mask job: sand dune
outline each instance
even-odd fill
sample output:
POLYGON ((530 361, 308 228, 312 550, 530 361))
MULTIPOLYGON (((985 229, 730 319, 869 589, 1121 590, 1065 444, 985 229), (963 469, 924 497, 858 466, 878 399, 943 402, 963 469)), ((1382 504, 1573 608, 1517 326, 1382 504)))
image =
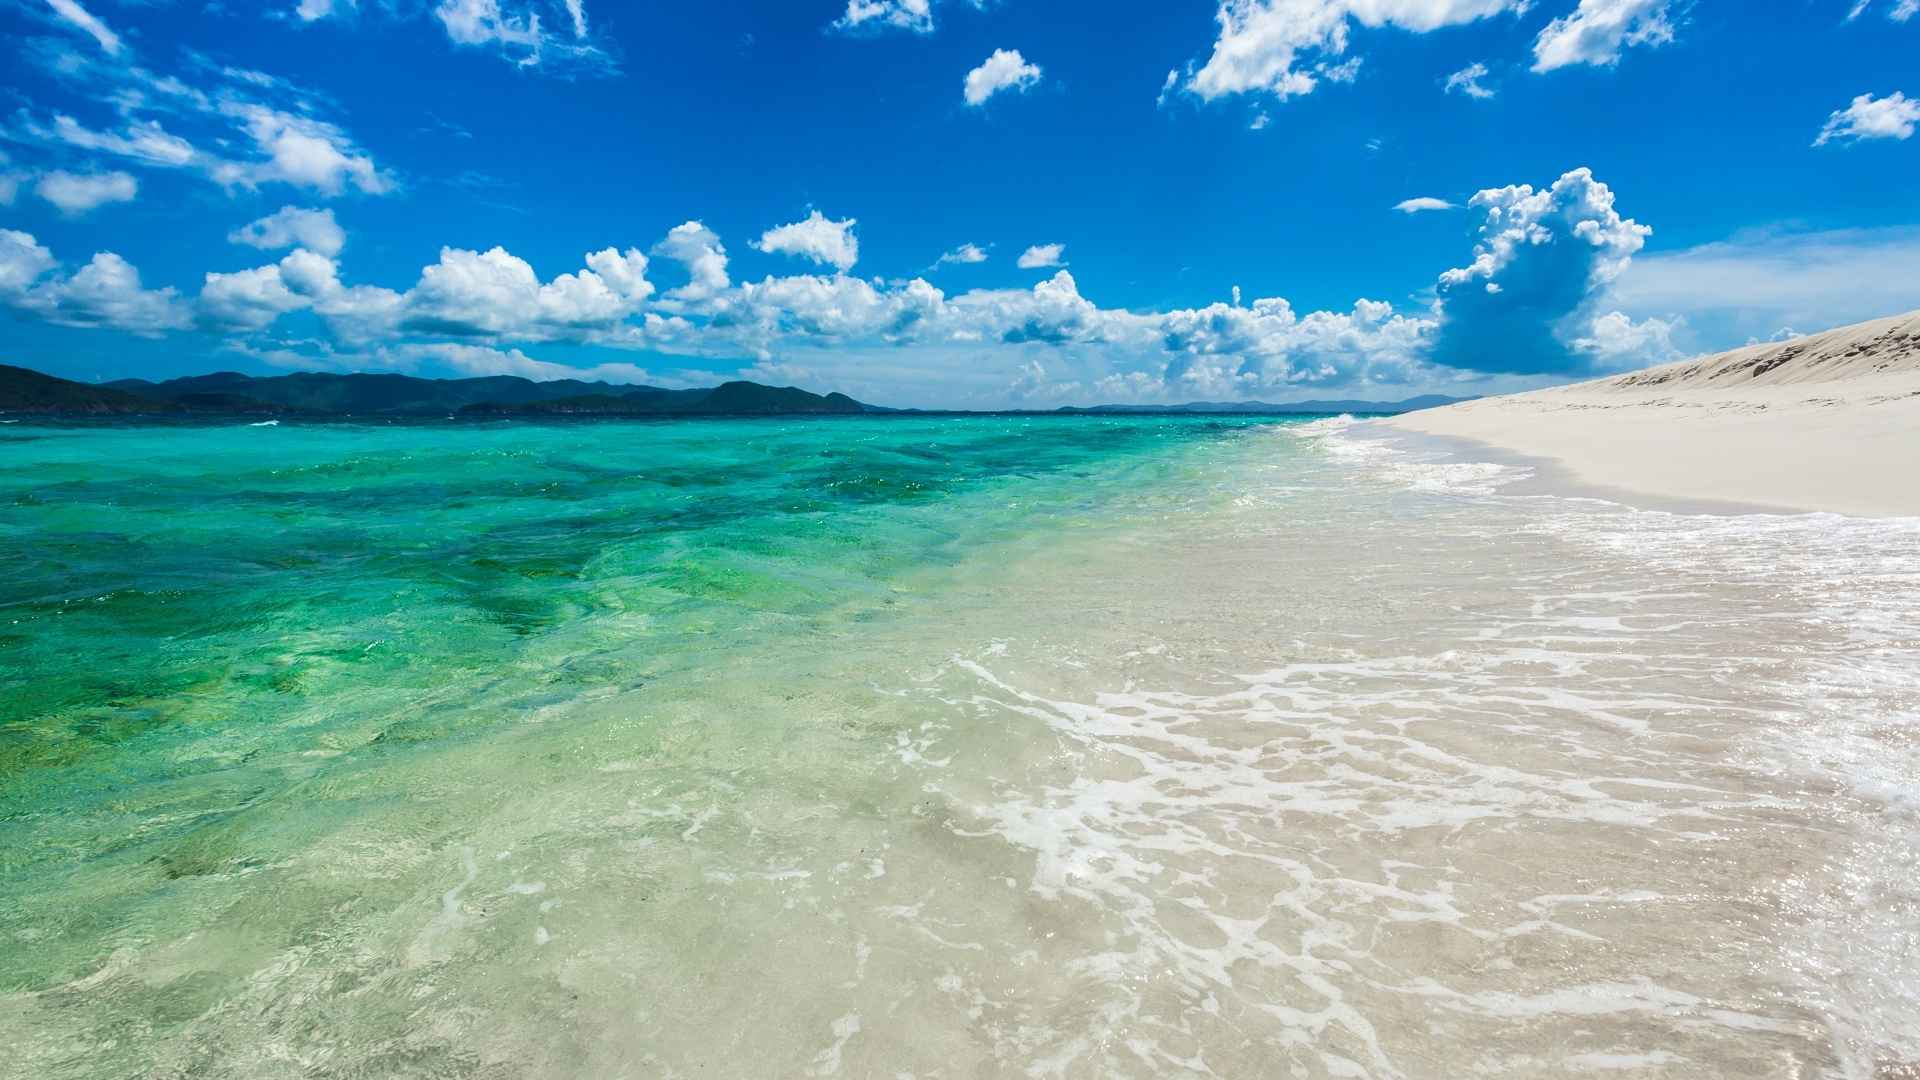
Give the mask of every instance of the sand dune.
POLYGON ((1759 345, 1619 376, 1517 395, 1485 399, 1379 421, 1391 428, 1467 440, 1539 460, 1558 478, 1648 505, 1725 504, 1788 511, 1821 511, 1875 517, 1920 515, 1920 311, 1778 343, 1759 345))

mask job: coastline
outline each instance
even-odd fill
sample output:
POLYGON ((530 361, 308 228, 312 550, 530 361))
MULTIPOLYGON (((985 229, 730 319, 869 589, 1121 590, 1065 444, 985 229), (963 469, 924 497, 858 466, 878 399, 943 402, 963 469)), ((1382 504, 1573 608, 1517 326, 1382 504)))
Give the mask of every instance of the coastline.
POLYGON ((1372 421, 1377 430, 1443 440, 1455 452, 1487 461, 1494 455, 1535 469, 1534 491, 1585 494, 1642 507, 1712 513, 1830 513, 1871 518, 1920 516, 1920 421, 1920 312, 1776 344, 1758 346, 1622 376, 1472 402, 1372 421))
POLYGON ((1479 438, 1415 430, 1408 426, 1384 424, 1385 417, 1357 422, 1346 434, 1357 438, 1382 440, 1423 455, 1433 455, 1436 463, 1486 463, 1527 470, 1525 476, 1503 482, 1500 487, 1502 494, 1596 500, 1641 510, 1686 515, 1734 516, 1749 515, 1799 515, 1810 511, 1785 505, 1711 497, 1679 495, 1600 483, 1586 477, 1559 458, 1528 454, 1479 438))

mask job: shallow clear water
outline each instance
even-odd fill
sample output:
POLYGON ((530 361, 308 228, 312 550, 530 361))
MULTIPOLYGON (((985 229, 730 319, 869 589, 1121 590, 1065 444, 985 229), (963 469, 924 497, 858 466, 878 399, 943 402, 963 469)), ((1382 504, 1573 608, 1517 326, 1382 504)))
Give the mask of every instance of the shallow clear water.
POLYGON ((1920 1063, 1920 521, 1655 515, 1590 501, 1502 496, 1504 468, 1424 462, 1334 423, 1148 418, 884 418, 816 421, 0 427, 0 871, 0 1074, 27 1076, 1541 1076, 1914 1077, 1920 1063))

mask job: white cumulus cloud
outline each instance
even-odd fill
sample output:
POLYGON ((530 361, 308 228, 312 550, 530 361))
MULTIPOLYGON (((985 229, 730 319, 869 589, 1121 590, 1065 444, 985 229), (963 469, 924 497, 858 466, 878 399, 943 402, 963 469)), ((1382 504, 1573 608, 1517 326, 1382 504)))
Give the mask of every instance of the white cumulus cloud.
POLYGON ((587 256, 588 269, 561 275, 543 285, 529 263, 497 246, 483 253, 445 247, 438 262, 423 269, 419 282, 404 297, 401 328, 448 336, 548 340, 576 338, 586 331, 610 329, 638 310, 654 288, 645 278, 647 257, 634 248, 622 253, 612 248, 587 256))
POLYGON ((42 177, 35 186, 35 193, 56 207, 66 216, 77 216, 106 203, 132 201, 137 195, 137 183, 132 176, 119 171, 97 174, 74 174, 56 169, 42 177))
POLYGON ((1405 200, 1395 205, 1394 209, 1409 214, 1425 211, 1454 209, 1456 204, 1434 197, 1418 197, 1405 200))
POLYGON ((1353 69, 1330 62, 1347 49, 1350 22, 1369 27, 1391 26, 1414 32, 1426 32, 1526 8, 1525 0, 1221 0, 1215 16, 1220 30, 1208 62, 1187 77, 1184 88, 1208 101, 1232 94, 1263 91, 1282 99, 1312 92, 1323 77, 1345 82, 1353 77, 1353 69))
POLYGON ((689 221, 673 228, 653 250, 653 254, 680 262, 690 277, 688 284, 664 294, 666 298, 695 304, 711 299, 729 287, 728 260, 718 235, 698 221, 689 221))
POLYGON ((25 292, 36 280, 56 266, 50 250, 40 245, 30 233, 0 228, 0 296, 16 297, 25 292))
POLYGON ((1039 66, 1026 62, 1018 50, 997 49, 987 60, 966 74, 963 85, 963 98, 969 106, 980 107, 997 93, 1007 90, 1024 90, 1042 78, 1042 70, 1039 66))
MULTIPOLYGON (((198 299, 200 325, 209 329, 224 332, 245 332, 265 329, 283 314, 310 306, 314 297, 289 286, 289 278, 298 279, 298 271, 288 273, 278 264, 229 273, 208 272, 198 299)), ((332 280, 334 268, 330 265, 323 271, 327 280, 332 280)))
POLYGON ((344 246, 345 234, 336 221, 331 209, 316 210, 287 206, 273 214, 259 219, 229 234, 227 238, 230 242, 267 250, 299 246, 329 257, 336 256, 344 246))
MULTIPOLYGON (((1594 366, 1596 308, 1608 287, 1620 276, 1652 230, 1616 213, 1612 191, 1583 168, 1568 172, 1543 191, 1522 185, 1480 191, 1468 204, 1481 217, 1473 264, 1441 274, 1437 289, 1442 320, 1432 359, 1448 366, 1476 371, 1521 374, 1580 374, 1594 366)), ((1605 340, 1622 340, 1617 328, 1605 340)))
POLYGON ((236 111, 258 148, 267 156, 265 161, 239 167, 214 169, 214 179, 251 187, 270 181, 279 181, 328 195, 338 195, 350 184, 366 194, 382 194, 394 189, 394 182, 377 168, 370 157, 356 151, 337 126, 260 105, 242 105, 236 111))
POLYGON ((1920 100, 1910 99, 1898 91, 1887 97, 1877 99, 1870 93, 1857 96, 1846 109, 1833 112, 1813 145, 1824 145, 1835 139, 1860 140, 1878 138, 1907 139, 1913 135, 1916 122, 1920 120, 1920 100))
POLYGON ((61 326, 118 329, 146 336, 189 326, 192 317, 173 289, 146 290, 136 269, 116 253, 100 252, 72 275, 61 275, 57 261, 31 234, 0 228, 0 302, 30 318, 61 326))
POLYGON ((300 247, 277 263, 229 274, 209 273, 198 300, 201 327, 228 333, 263 330, 285 312, 309 308, 322 317, 343 341, 364 344, 411 334, 460 339, 543 341, 576 341, 610 333, 641 310, 655 289, 645 276, 649 260, 636 249, 606 249, 585 256, 586 267, 543 283, 526 261, 498 247, 482 252, 445 247, 436 263, 424 267, 416 284, 404 293, 372 286, 343 287, 335 260, 300 247))
POLYGON ((813 210, 807 219, 767 230, 753 246, 762 252, 804 257, 821 264, 830 265, 843 272, 850 269, 858 260, 858 240, 851 230, 856 223, 854 219, 831 221, 817 210, 813 210))
POLYGON ((1480 227, 1472 265, 1442 274, 1432 308, 1398 312, 1392 304, 1361 298, 1348 310, 1298 312, 1279 296, 1158 312, 1106 308, 1084 294, 1062 264, 1063 245, 1036 245, 1018 262, 1055 271, 1030 288, 974 289, 951 297, 922 278, 890 282, 857 278, 834 267, 832 247, 800 241, 755 245, 816 255, 833 270, 734 283, 720 237, 697 220, 676 227, 652 250, 684 268, 688 284, 658 295, 640 248, 608 248, 585 255, 585 266, 547 280, 513 252, 445 247, 405 290, 342 282, 342 265, 304 242, 327 245, 328 235, 295 208, 258 220, 235 234, 265 246, 301 244, 273 263, 231 273, 210 273, 193 299, 143 287, 132 267, 108 252, 70 275, 27 233, 0 232, 0 302, 30 319, 156 333, 193 326, 233 338, 228 344, 272 363, 499 370, 554 378, 579 372, 525 356, 520 345, 562 343, 729 361, 753 357, 752 377, 824 381, 868 398, 893 399, 887 387, 928 386, 926 403, 997 405, 1017 398, 1066 400, 1092 394, 1143 401, 1328 396, 1396 398, 1427 390, 1503 390, 1669 358, 1684 317, 1631 318, 1615 297, 1620 278, 1648 231, 1614 211, 1612 193, 1583 169, 1540 191, 1523 186, 1482 190, 1468 204, 1480 227), (289 313, 315 316, 328 333, 299 342, 260 339, 289 313))
POLYGON ((1018 257, 1016 264, 1020 269, 1042 268, 1063 266, 1062 256, 1064 252, 1064 244, 1052 244, 1031 246, 1018 257))
POLYGON ((1667 16, 1673 0, 1582 0, 1575 12, 1552 21, 1537 37, 1533 46, 1535 61, 1531 69, 1540 73, 1575 64, 1608 65, 1617 63, 1627 46, 1663 44, 1672 40, 1674 27, 1667 16))
POLYGON ((1359 384, 1403 385, 1420 365, 1434 326, 1430 319, 1397 315, 1390 304, 1360 299, 1351 312, 1318 311, 1300 315, 1282 298, 1264 298, 1246 307, 1218 303, 1203 309, 1169 312, 1158 319, 1163 348, 1172 354, 1161 379, 1175 398, 1242 398, 1275 391, 1283 393, 1318 385, 1359 384))

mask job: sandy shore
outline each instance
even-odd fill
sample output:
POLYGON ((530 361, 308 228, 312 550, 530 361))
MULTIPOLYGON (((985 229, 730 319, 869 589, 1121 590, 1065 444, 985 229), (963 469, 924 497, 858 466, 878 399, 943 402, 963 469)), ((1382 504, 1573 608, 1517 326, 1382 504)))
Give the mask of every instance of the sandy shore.
POLYGON ((1460 440, 1541 461, 1564 479, 1625 499, 1656 504, 1730 504, 1792 512, 1821 511, 1875 517, 1920 515, 1920 311, 1783 342, 1751 347, 1611 378, 1412 413, 1379 422, 1389 428, 1460 440))

